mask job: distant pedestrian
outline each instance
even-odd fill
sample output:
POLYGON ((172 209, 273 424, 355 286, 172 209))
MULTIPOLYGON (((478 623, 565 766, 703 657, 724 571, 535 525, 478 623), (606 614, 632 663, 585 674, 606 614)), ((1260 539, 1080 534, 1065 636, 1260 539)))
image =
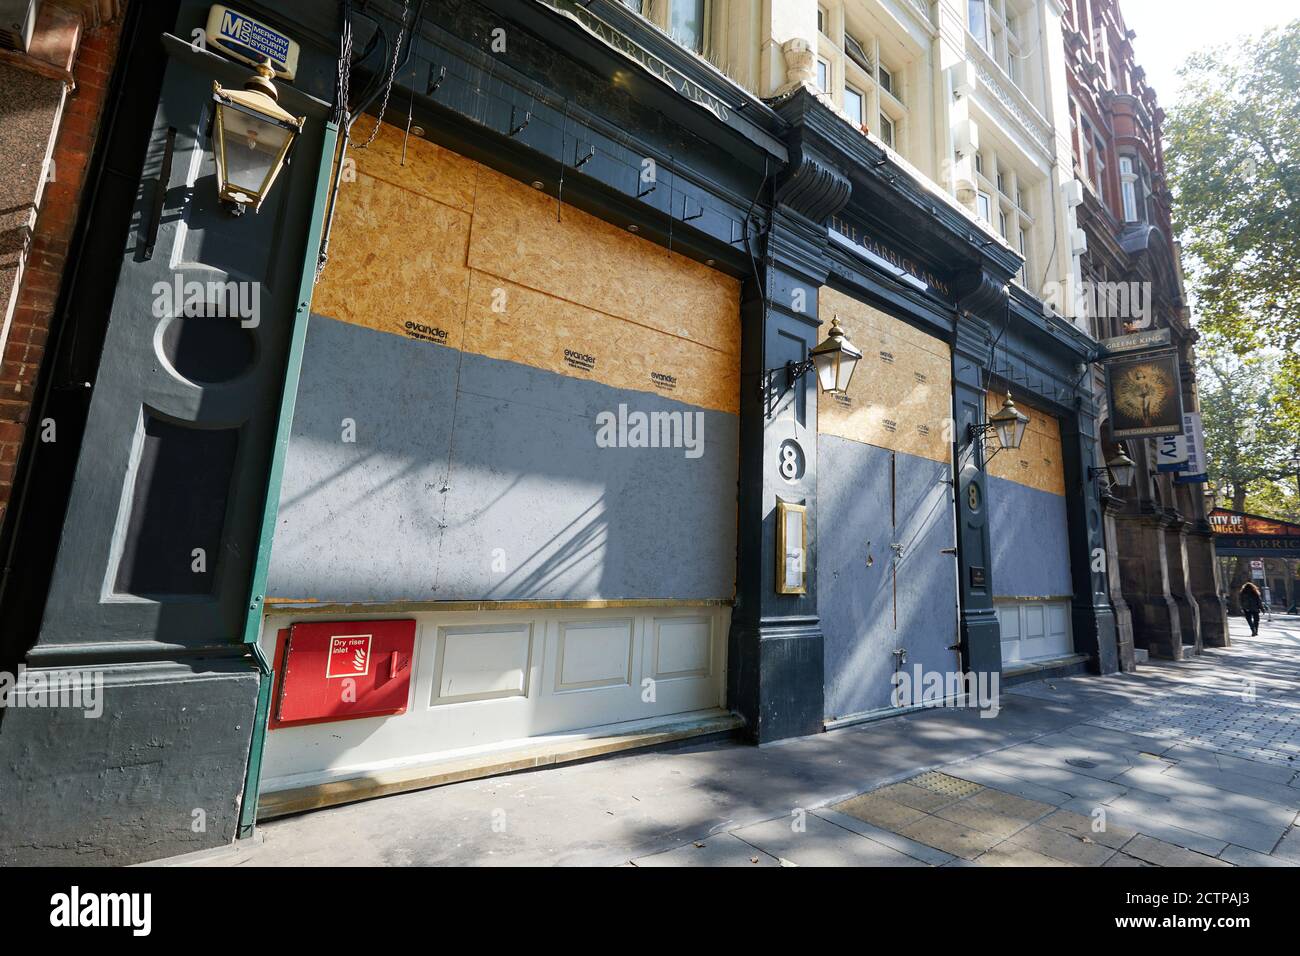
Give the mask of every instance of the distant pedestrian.
POLYGON ((1254 636, 1258 635, 1261 611, 1263 603, 1259 589, 1251 582, 1247 582, 1240 588, 1239 597, 1243 612, 1254 636))

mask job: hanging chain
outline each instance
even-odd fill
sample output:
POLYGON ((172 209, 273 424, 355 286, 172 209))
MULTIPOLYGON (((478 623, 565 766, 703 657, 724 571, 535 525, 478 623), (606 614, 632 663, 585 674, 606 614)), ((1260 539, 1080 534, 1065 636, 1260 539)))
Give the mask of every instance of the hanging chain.
POLYGON ((398 32, 383 96, 376 122, 366 142, 355 146, 356 149, 366 149, 374 142, 382 125, 383 118, 386 112, 394 83, 403 40, 406 30, 409 11, 409 0, 404 0, 401 27, 398 32))

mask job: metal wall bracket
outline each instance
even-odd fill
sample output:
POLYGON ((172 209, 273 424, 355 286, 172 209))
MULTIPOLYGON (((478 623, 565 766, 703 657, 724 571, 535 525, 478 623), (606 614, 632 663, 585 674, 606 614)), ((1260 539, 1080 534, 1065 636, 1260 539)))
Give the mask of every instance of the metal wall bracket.
POLYGON ((446 66, 437 66, 431 63, 429 73, 426 90, 426 95, 431 95, 437 91, 447 76, 447 70, 446 66))
POLYGON ((527 128, 532 118, 532 112, 527 110, 523 111, 523 117, 522 122, 515 124, 515 118, 517 111, 517 107, 511 107, 511 120, 512 126, 508 135, 512 138, 527 128))

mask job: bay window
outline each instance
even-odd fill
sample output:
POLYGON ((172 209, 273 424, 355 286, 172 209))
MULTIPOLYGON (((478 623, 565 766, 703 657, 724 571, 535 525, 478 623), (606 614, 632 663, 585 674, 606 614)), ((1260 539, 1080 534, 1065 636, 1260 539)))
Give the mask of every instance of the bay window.
POLYGON ((1123 216, 1125 222, 1138 222, 1137 181, 1138 177, 1134 167, 1134 161, 1131 157, 1123 156, 1119 161, 1121 184, 1123 216))

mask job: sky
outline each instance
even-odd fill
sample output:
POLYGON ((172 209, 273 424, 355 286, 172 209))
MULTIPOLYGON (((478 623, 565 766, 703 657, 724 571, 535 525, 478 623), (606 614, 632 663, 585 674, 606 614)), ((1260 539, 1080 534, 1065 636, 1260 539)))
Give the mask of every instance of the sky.
POLYGON ((1240 35, 1257 34, 1300 17, 1300 0, 1183 0, 1120 0, 1120 9, 1127 27, 1138 34, 1133 42, 1136 62, 1145 69, 1148 83, 1156 90, 1159 104, 1168 109, 1177 101, 1181 86, 1177 71, 1190 55, 1203 47, 1230 43, 1240 35))

